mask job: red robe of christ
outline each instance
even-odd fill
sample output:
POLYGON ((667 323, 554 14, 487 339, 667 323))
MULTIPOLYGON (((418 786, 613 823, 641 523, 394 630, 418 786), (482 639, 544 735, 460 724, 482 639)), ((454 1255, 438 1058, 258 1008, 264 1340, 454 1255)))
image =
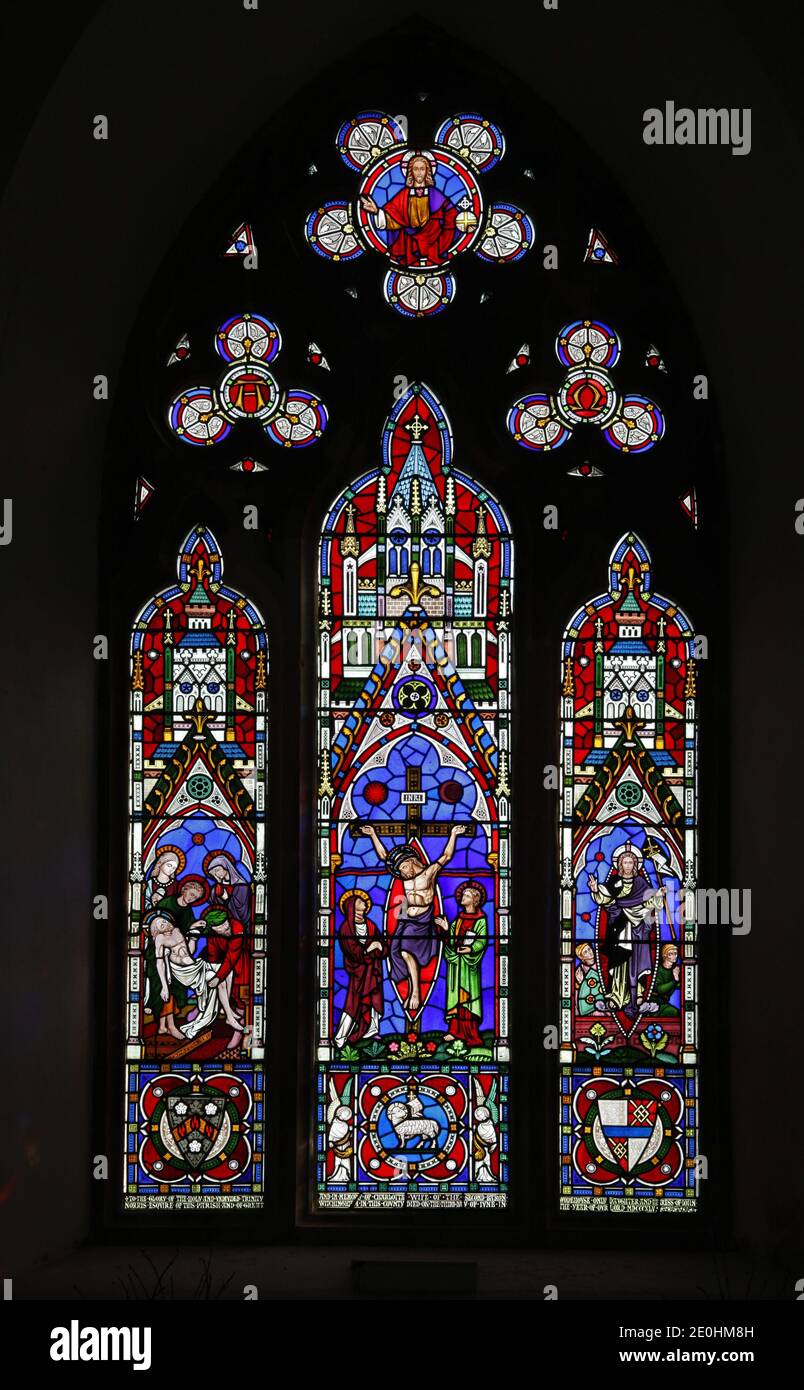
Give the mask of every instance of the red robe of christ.
POLYGON ((388 249, 394 260, 407 267, 414 268, 422 264, 438 265, 443 263, 455 239, 457 210, 435 187, 421 189, 405 188, 393 196, 383 207, 388 249))

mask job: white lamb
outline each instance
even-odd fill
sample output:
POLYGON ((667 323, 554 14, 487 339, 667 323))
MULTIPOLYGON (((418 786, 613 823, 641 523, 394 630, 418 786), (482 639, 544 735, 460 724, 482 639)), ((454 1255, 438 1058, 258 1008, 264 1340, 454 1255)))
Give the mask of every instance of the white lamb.
POLYGON ((410 1096, 407 1103, 395 1102, 388 1106, 388 1117, 395 1132, 402 1145, 406 1144, 408 1140, 419 1137, 413 1148, 432 1147, 436 1145, 439 1129, 437 1121, 424 1117, 422 1102, 416 1096, 410 1096))

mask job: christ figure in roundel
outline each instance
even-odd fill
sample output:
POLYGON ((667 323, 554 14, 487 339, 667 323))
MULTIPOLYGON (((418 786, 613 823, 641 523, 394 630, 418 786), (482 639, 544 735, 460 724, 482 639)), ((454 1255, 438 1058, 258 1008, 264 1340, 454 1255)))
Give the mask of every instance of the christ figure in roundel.
POLYGON ((389 255, 397 264, 409 268, 440 265, 444 262, 456 236, 458 210, 435 185, 436 161, 431 154, 415 151, 403 163, 405 187, 391 197, 381 209, 371 195, 360 195, 365 210, 374 216, 376 227, 385 233, 389 255))

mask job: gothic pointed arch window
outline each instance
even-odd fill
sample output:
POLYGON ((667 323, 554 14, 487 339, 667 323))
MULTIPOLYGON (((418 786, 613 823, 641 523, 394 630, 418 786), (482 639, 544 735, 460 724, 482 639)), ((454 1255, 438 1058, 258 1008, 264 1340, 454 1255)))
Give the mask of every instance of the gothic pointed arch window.
POLYGON ((114 403, 104 517, 103 618, 115 661, 107 775, 109 895, 115 906, 106 1147, 121 1156, 109 1222, 173 1227, 219 1214, 229 1230, 239 1210, 261 1236, 303 1225, 312 1240, 383 1225, 537 1240, 573 1229, 612 1230, 678 1211, 689 1227, 715 1211, 716 1182, 695 1186, 701 1132, 716 1169, 707 1097, 719 1040, 712 1033, 718 946, 708 940, 698 962, 688 899, 698 879, 716 882, 719 844, 712 834, 715 732, 699 743, 687 620, 664 591, 690 611, 719 659, 697 667, 703 698, 722 688, 723 495, 719 437, 711 405, 689 386, 705 370, 687 312, 634 211, 580 140, 532 92, 452 40, 418 22, 366 46, 275 113, 194 212, 144 304, 114 403), (658 904, 647 950, 588 889, 592 873, 603 897, 626 842, 658 904), (165 981, 166 931, 147 920, 183 877, 225 902, 177 903, 192 949, 165 981), (248 918, 236 980, 208 1018, 211 978, 196 966, 230 962, 233 948, 212 917, 239 899, 248 918), (228 882, 212 873, 211 853, 231 856, 228 882), (582 1129, 589 1112, 598 1148, 587 1156, 582 1129), (413 44, 430 90, 405 61, 413 44), (366 72, 386 110, 367 106, 366 72), (280 150, 281 182, 264 173, 280 150))
POLYGON ((583 604, 567 626, 562 651, 560 829, 561 897, 561 1203, 563 1209, 693 1211, 697 1201, 698 1011, 696 926, 697 842, 697 737, 694 633, 683 611, 653 588, 651 557, 639 536, 628 532, 617 541, 609 561, 607 591, 583 604))
POLYGON ((316 1205, 321 1209, 504 1207, 508 1182, 508 953, 510 934, 510 754, 513 543, 509 521, 493 495, 454 464, 451 428, 443 406, 429 387, 414 383, 399 397, 384 427, 379 461, 342 492, 326 513, 319 554, 317 942, 316 962, 317 1146, 316 1205), (372 651, 371 667, 355 679, 349 653, 357 621, 372 651), (410 563, 389 565, 400 535, 405 535, 410 563), (349 615, 349 586, 357 583, 357 620, 349 615), (466 670, 467 640, 471 645, 472 671, 466 670))
POLYGON ((201 524, 188 533, 177 554, 177 582, 150 598, 134 620, 131 636, 130 699, 129 896, 126 1075, 125 1205, 129 1209, 182 1210, 202 1204, 240 1209, 262 1205, 264 1190, 264 1055, 266 931, 266 811, 268 651, 264 623, 253 603, 223 581, 223 556, 214 535, 201 524))

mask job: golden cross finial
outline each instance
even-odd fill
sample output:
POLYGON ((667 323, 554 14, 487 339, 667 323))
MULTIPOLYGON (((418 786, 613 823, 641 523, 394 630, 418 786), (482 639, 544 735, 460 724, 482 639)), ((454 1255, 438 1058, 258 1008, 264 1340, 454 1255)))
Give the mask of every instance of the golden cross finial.
POLYGON ((692 699, 696 697, 697 693, 696 664, 694 659, 690 659, 688 664, 684 694, 684 699, 692 699))
POLYGON ((325 749, 320 752, 320 775, 318 791, 319 798, 325 797, 333 797, 336 793, 331 779, 330 766, 330 758, 328 753, 325 749))
POLYGON ((426 429, 426 425, 418 413, 406 424, 405 428, 411 433, 415 442, 418 443, 426 429))
POLYGON ((568 656, 565 661, 564 678, 562 690, 563 696, 568 697, 574 696, 575 690, 574 676, 571 658, 568 656))
POLYGON ((346 512, 345 531, 340 543, 340 550, 342 555, 355 557, 359 556, 359 542, 357 536, 355 522, 356 509, 354 504, 351 500, 347 505, 346 512))
POLYGON ((491 554, 491 544, 486 531, 486 505, 481 503, 478 507, 476 514, 476 529, 472 547, 473 558, 489 558, 491 554))
POLYGON ((424 607, 420 600, 424 597, 441 598, 440 590, 429 584, 422 584, 420 564, 414 560, 410 567, 409 579, 403 584, 396 586, 389 591, 390 597, 394 598, 409 597, 414 607, 424 607))

